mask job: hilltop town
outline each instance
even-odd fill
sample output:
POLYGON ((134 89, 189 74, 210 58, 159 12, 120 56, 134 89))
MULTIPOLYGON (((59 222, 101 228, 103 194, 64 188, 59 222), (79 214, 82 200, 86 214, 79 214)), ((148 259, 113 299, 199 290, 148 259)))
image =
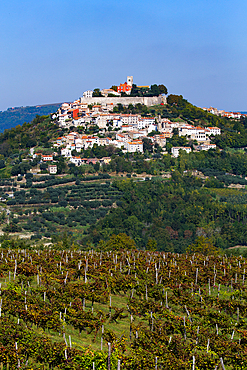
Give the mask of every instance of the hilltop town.
POLYGON ((169 159, 178 158, 182 155, 192 153, 190 166, 198 168, 198 164, 194 164, 195 153, 212 151, 219 152, 226 147, 244 149, 247 144, 246 128, 247 116, 236 113, 232 117, 230 112, 219 111, 215 108, 199 108, 192 105, 180 95, 168 94, 167 88, 163 84, 147 86, 137 86, 134 82, 133 76, 127 76, 126 82, 106 88, 85 91, 81 97, 72 102, 65 102, 61 104, 57 111, 49 116, 38 117, 33 120, 31 125, 24 123, 22 127, 18 126, 1 134, 0 151, 2 167, 0 174, 2 178, 13 176, 21 177, 28 172, 33 174, 68 175, 91 173, 106 172, 110 174, 116 171, 143 174, 163 173, 164 167, 170 170, 173 166, 169 159))

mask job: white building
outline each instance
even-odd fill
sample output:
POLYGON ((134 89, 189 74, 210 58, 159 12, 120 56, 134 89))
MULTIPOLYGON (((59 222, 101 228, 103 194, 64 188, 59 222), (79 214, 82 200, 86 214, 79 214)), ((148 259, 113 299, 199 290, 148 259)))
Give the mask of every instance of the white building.
POLYGON ((123 124, 123 121, 119 118, 114 118, 112 122, 113 122, 113 127, 116 128, 121 128, 123 124))
POLYGON ((216 149, 216 144, 202 144, 200 145, 196 148, 200 151, 204 151, 202 150, 206 151, 212 149, 216 149))
POLYGON ((57 172, 57 165, 48 165, 48 170, 50 174, 56 174, 57 172))
POLYGON ((71 157, 71 149, 70 149, 66 147, 66 148, 61 149, 61 155, 66 157, 68 157, 66 158, 71 157))
POLYGON ((155 123, 155 118, 153 117, 148 117, 146 118, 140 118, 138 121, 138 129, 142 129, 148 127, 150 125, 154 125, 155 123))
POLYGON ((116 133, 116 140, 121 140, 125 142, 127 142, 129 139, 129 135, 128 134, 124 134, 116 133))
POLYGON ((124 125, 127 125, 138 124, 138 120, 142 117, 139 115, 127 114, 123 114, 120 116, 122 121, 124 125))
POLYGON ((123 149, 123 148, 126 149, 126 146, 127 142, 123 140, 114 140, 112 143, 116 148, 123 149))
POLYGON ((171 150, 172 155, 177 158, 179 155, 180 150, 184 150, 186 153, 190 153, 191 152, 191 148, 189 147, 172 147, 171 150))
POLYGON ((208 140, 209 132, 208 134, 207 130, 203 129, 197 129, 196 131, 191 134, 190 138, 199 142, 202 141, 204 142, 208 140))
POLYGON ((196 132, 195 127, 191 125, 184 125, 180 127, 178 127, 178 132, 179 136, 189 136, 189 137, 194 133, 196 132))
POLYGON ((85 119, 82 117, 77 117, 76 119, 75 117, 72 121, 72 125, 76 127, 80 126, 84 126, 85 124, 85 119))
POLYGON ((179 136, 186 136, 192 139, 199 141, 203 141, 207 140, 208 137, 212 135, 220 135, 221 133, 221 129, 217 127, 208 127, 204 128, 200 127, 196 127, 191 125, 184 125, 178 128, 179 136))
POLYGON ((126 144, 126 148, 127 152, 139 152, 143 153, 143 145, 142 141, 130 141, 132 142, 127 142, 126 144))
POLYGON ((79 154, 83 148, 83 145, 81 143, 77 143, 76 145, 75 143, 75 149, 79 154))
POLYGON ((133 125, 129 125, 125 124, 126 125, 122 125, 121 130, 121 132, 126 132, 135 131, 136 129, 137 128, 133 125))
POLYGON ((193 140, 199 141, 200 142, 204 142, 209 140, 208 138, 211 134, 209 130, 206 128, 199 127, 195 127, 191 125, 185 125, 178 128, 179 136, 185 136, 193 140))
POLYGON ((209 134, 214 136, 217 135, 221 135, 221 129, 217 127, 207 127, 207 130, 211 133, 209 134))
POLYGON ((150 124, 147 129, 149 134, 150 133, 153 131, 157 131, 157 125, 153 124, 150 124))
POLYGON ((58 122, 60 127, 69 127, 71 124, 71 118, 69 114, 65 113, 64 114, 60 114, 58 117, 58 122))
POLYGON ((121 96, 121 94, 112 89, 102 89, 101 92, 102 95, 106 97, 108 97, 109 94, 116 96, 121 96))
POLYGON ((53 161, 53 155, 42 155, 41 159, 43 159, 41 160, 45 162, 49 161, 53 161))
POLYGON ((92 90, 88 90, 83 93, 83 98, 92 98, 93 94, 93 91, 92 90))
POLYGON ((80 166, 82 163, 82 159, 81 158, 77 156, 74 156, 70 158, 70 162, 76 165, 76 166, 80 166))
POLYGON ((111 121, 115 120, 116 118, 118 121, 120 116, 115 114, 103 114, 101 113, 100 115, 99 113, 95 119, 95 123, 99 128, 103 129, 107 128, 107 124, 111 121))

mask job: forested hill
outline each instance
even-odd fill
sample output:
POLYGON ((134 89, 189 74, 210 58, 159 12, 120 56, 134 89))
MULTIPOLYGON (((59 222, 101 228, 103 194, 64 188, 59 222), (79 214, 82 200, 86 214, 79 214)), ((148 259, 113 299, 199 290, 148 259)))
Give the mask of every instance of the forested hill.
POLYGON ((195 241, 198 236, 203 236, 209 238, 215 247, 223 249, 237 245, 245 245, 247 236, 247 211, 246 198, 246 189, 211 188, 199 178, 173 171, 171 179, 153 178, 149 181, 137 182, 133 179, 120 180, 113 183, 117 190, 122 192, 122 196, 117 201, 117 208, 111 208, 107 215, 89 228, 83 235, 83 244, 92 242, 96 245, 100 240, 108 240, 111 235, 125 233, 133 239, 139 248, 143 248, 152 242, 155 249, 179 253, 183 253, 195 241))
POLYGON ((6 129, 12 128, 18 125, 22 125, 25 122, 29 123, 30 122, 37 116, 35 115, 41 115, 39 116, 47 115, 51 113, 56 112, 61 105, 63 103, 54 103, 56 104, 40 105, 34 106, 18 107, 8 108, 6 111, 0 112, 0 132, 2 132, 6 129))

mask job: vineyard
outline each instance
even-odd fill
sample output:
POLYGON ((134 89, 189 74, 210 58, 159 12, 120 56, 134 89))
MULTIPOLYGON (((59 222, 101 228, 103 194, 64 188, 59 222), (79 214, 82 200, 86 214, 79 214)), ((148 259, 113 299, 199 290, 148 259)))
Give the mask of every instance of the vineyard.
POLYGON ((246 261, 241 257, 229 257, 215 253, 207 256, 200 254, 178 254, 161 252, 129 250, 107 250, 107 244, 101 244, 104 251, 96 250, 85 251, 75 250, 0 250, 0 279, 1 283, 0 312, 0 369, 123 369, 129 370, 136 369, 223 369, 228 370, 247 369, 247 287, 245 279, 246 261))

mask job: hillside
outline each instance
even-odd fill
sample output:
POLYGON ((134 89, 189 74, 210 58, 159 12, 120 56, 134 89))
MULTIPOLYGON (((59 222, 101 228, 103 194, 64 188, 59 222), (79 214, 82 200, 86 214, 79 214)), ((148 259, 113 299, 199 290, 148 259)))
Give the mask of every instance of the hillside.
POLYGON ((47 115, 57 111, 57 110, 61 105, 61 103, 54 103, 56 104, 39 105, 35 106, 17 107, 9 108, 5 111, 0 112, 0 132, 2 132, 6 129, 12 128, 18 125, 22 125, 25 122, 29 123, 30 122, 38 115, 42 116, 43 115, 47 115))
MULTIPOLYGON (((76 128, 59 127, 56 121, 47 116, 38 116, 28 123, 6 130, 0 134, 0 193, 2 208, 0 227, 4 238, 9 238, 8 233, 14 236, 23 236, 44 242, 59 240, 64 232, 72 237, 72 241, 82 248, 86 245, 96 246, 100 240, 107 241, 112 235, 124 232, 131 237, 139 248, 145 248, 151 241, 160 250, 181 253, 201 235, 209 237, 216 246, 223 249, 237 245, 244 245, 247 233, 247 209, 245 203, 247 196, 246 186, 247 158, 245 151, 235 149, 247 144, 246 118, 237 121, 212 115, 180 98, 164 106, 147 107, 143 106, 115 107, 115 111, 145 115, 160 116, 204 126, 209 124, 220 126, 223 133, 211 139, 218 145, 217 150, 184 152, 176 158, 168 153, 171 147, 191 145, 187 139, 176 132, 166 142, 166 153, 158 146, 153 146, 148 136, 144 141, 144 153, 125 153, 119 148, 115 148, 111 145, 82 148, 79 154, 75 150, 72 154, 84 159, 83 165, 77 166, 68 158, 61 155, 61 148, 56 145, 58 137, 70 135, 76 128), (48 163, 42 161, 42 155, 52 155, 52 164, 58 169, 56 174, 49 174, 48 163), (110 160, 103 164, 104 157, 110 160)), ((102 137, 102 132, 96 131, 96 125, 77 128, 82 135, 98 132, 98 137, 102 137)), ((103 135, 116 135, 110 127, 103 135)))

